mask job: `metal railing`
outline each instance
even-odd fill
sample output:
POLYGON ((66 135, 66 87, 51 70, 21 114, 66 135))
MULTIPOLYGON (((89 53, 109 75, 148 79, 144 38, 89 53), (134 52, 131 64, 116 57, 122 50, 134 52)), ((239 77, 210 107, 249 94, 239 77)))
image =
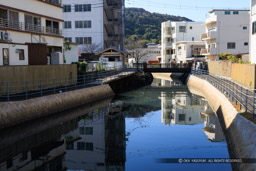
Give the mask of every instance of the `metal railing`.
POLYGON ((57 6, 61 6, 62 4, 62 0, 40 0, 38 1, 43 1, 57 6))
POLYGON ((173 62, 171 63, 167 63, 151 64, 144 64, 144 67, 149 68, 189 68, 187 69, 191 68, 192 65, 188 63, 177 63, 173 62))
POLYGON ((110 71, 106 71, 86 73, 85 75, 81 75, 74 77, 70 76, 70 77, 59 78, 49 79, 36 80, 18 81, 0 82, 0 101, 10 101, 25 100, 31 98, 39 97, 48 95, 53 94, 61 93, 74 90, 103 84, 108 81, 118 78, 126 76, 134 72, 131 71, 121 70, 112 70, 110 71))
POLYGON ((48 27, 44 27, 40 25, 30 24, 25 24, 25 23, 12 20, 4 19, 5 18, 0 18, 0 27, 12 29, 16 30, 32 32, 40 33, 44 34, 55 35, 61 36, 62 34, 62 30, 60 29, 52 28, 48 27))
POLYGON ((240 83, 235 82, 228 78, 209 73, 208 71, 202 70, 192 70, 192 74, 205 80, 206 80, 223 93, 231 102, 235 102, 237 106, 238 102, 240 105, 240 109, 241 111, 243 106, 245 113, 249 112, 253 115, 253 119, 255 118, 256 114, 256 103, 255 105, 256 99, 256 89, 250 89, 239 84, 240 83))

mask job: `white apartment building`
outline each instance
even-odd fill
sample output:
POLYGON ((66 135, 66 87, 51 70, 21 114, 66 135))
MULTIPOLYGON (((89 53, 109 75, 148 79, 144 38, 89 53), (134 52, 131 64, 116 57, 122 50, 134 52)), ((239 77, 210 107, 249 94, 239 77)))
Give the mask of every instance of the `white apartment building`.
POLYGON ((250 28, 251 28, 250 32, 249 36, 250 34, 250 41, 249 45, 250 51, 250 59, 251 63, 256 63, 256 47, 255 49, 256 45, 256 0, 251 0, 251 7, 250 20, 251 18, 250 25, 251 25, 250 28))
POLYGON ((17 65, 35 65, 58 64, 63 64, 63 57, 62 50, 63 46, 62 27, 62 9, 60 0, 0 0, 0 66, 17 65))
POLYGON ((181 62, 185 63, 191 61, 203 61, 205 60, 205 56, 202 56, 200 53, 202 49, 205 49, 205 43, 202 41, 181 41, 176 44, 177 48, 177 57, 176 61, 179 63, 181 62))
POLYGON ((206 19, 205 25, 206 33, 202 34, 202 39, 205 43, 206 49, 202 50, 201 54, 206 56, 208 60, 213 61, 218 59, 218 54, 223 53, 230 53, 235 55, 240 54, 248 54, 249 50, 249 22, 250 18, 249 14, 249 10, 213 10, 208 13, 210 13, 210 17, 206 19))
POLYGON ((66 41, 74 42, 79 44, 79 49, 80 53, 95 53, 107 48, 114 47, 120 50, 124 50, 124 4, 123 0, 63 0, 63 8, 64 30, 64 36, 66 41))
POLYGON ((202 22, 176 22, 166 21, 168 22, 163 22, 161 25, 161 43, 162 41, 161 48, 161 63, 169 63, 171 60, 176 61, 176 57, 177 48, 176 43, 180 42, 181 41, 201 41, 201 34, 206 32, 202 22))

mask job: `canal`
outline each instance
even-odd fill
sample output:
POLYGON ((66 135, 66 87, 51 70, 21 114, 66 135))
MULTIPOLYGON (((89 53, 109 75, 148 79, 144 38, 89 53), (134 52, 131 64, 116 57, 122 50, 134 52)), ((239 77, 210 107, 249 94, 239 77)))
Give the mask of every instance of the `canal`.
POLYGON ((88 105, 50 116, 25 123, 8 129, 0 130, 0 170, 22 170, 26 171, 30 170, 55 171, 61 170, 92 171, 120 171, 124 170, 129 171, 190 170, 200 171, 231 170, 231 164, 188 164, 164 162, 160 159, 189 158, 229 158, 228 148, 222 130, 218 121, 207 102, 206 99, 190 93, 187 87, 183 85, 177 85, 170 81, 155 79, 152 85, 136 90, 118 95, 112 99, 107 99, 100 101, 95 104, 88 105))

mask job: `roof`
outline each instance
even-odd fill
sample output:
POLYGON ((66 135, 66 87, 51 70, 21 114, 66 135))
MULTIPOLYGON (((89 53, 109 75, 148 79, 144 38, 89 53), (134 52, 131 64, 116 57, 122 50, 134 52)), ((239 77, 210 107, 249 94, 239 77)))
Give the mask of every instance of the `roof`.
POLYGON ((208 12, 211 13, 212 13, 216 11, 248 11, 248 12, 251 10, 239 9, 214 9, 208 12))
POLYGON ((126 51, 122 51, 117 49, 113 47, 105 49, 102 51, 97 53, 96 55, 101 55, 101 54, 110 50, 112 50, 116 52, 119 52, 125 55, 128 55, 128 52, 126 51))

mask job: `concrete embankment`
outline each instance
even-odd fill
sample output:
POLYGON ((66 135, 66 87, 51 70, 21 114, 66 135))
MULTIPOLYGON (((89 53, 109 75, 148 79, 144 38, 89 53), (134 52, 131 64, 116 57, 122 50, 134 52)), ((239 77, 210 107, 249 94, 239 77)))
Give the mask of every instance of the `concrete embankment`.
POLYGON ((151 83, 153 79, 151 74, 133 73, 135 74, 128 75, 124 77, 118 78, 112 80, 107 82, 103 85, 82 89, 72 91, 63 93, 46 96, 27 100, 21 101, 6 102, 0 103, 0 129, 12 126, 31 120, 43 117, 51 114, 55 114, 59 112, 63 112, 69 109, 90 103, 95 102, 102 99, 113 96, 116 94, 131 90, 142 87, 146 85, 151 83))
MULTIPOLYGON (((217 114, 225 134, 229 149, 230 157, 233 158, 247 158, 256 159, 256 125, 239 114, 227 98, 218 90, 208 82, 194 76, 189 76, 187 84, 189 89, 191 93, 199 95, 205 97, 209 103, 215 113, 217 114)), ((256 163, 247 164, 245 163, 232 163, 233 170, 243 171, 241 170, 248 171, 252 171, 256 170, 256 163)))
POLYGON ((72 108, 89 103, 102 99, 109 97, 114 96, 114 93, 109 85, 102 85, 78 90, 46 96, 22 101, 6 102, 0 103, 0 128, 3 128, 11 126, 30 120, 45 116, 51 114, 68 110, 68 109, 72 108))

